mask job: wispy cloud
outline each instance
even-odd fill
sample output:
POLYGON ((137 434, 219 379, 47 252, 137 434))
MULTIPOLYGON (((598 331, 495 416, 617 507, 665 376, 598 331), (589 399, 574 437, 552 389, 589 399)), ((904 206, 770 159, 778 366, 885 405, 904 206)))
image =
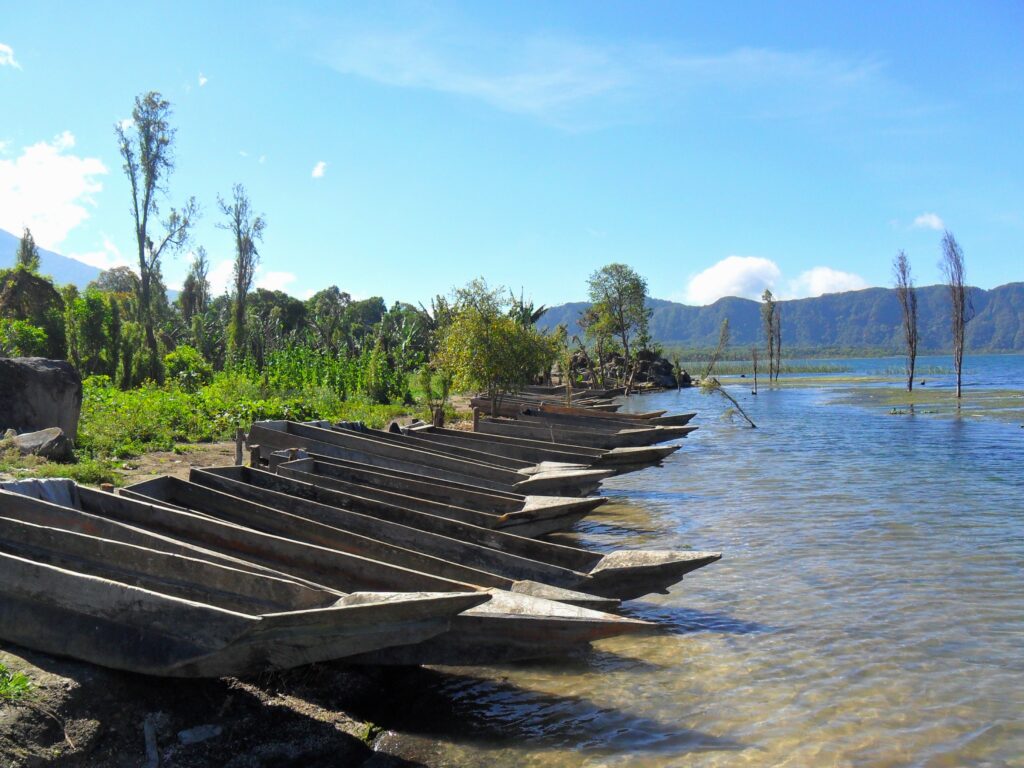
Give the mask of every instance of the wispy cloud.
POLYGON ((208 79, 201 71, 198 76, 198 80, 197 81, 200 88, 204 87, 208 83, 208 79))
POLYGON ((93 196, 103 190, 99 177, 109 172, 100 159, 77 156, 69 152, 75 145, 75 137, 67 130, 49 142, 40 142, 24 148, 21 154, 12 159, 0 159, 0 228, 16 233, 26 226, 30 228, 37 242, 45 248, 57 248, 72 230, 88 218, 96 202, 93 196))
POLYGON ((941 217, 932 212, 926 212, 916 217, 911 225, 915 228, 941 231, 945 229, 945 224, 941 217))
POLYGON ((320 178, 324 177, 327 165, 325 161, 318 161, 312 170, 311 175, 312 178, 320 178))
POLYGON ((15 69, 22 69, 21 65, 15 58, 13 49, 8 45, 0 42, 0 66, 9 66, 15 69))
POLYGON ((569 128, 596 122, 619 121, 673 104, 680 111, 713 95, 716 107, 736 110, 749 117, 782 117, 834 110, 855 101, 859 105, 864 95, 884 81, 884 63, 871 57, 850 58, 823 51, 788 51, 760 48, 741 48, 705 53, 643 43, 609 44, 548 35, 534 35, 507 41, 476 34, 461 34, 441 24, 426 28, 401 31, 348 30, 337 32, 321 47, 323 61, 341 73, 394 87, 427 90, 478 100, 500 110, 534 117, 569 128))

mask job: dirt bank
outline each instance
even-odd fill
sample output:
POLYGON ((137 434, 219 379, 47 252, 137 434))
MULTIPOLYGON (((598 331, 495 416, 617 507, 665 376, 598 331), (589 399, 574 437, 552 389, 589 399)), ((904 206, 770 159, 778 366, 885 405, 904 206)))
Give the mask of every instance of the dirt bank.
POLYGON ((54 765, 75 768, 135 768, 139 766, 252 768, 302 766, 408 766, 417 765, 374 749, 387 742, 389 735, 366 720, 345 713, 349 709, 378 710, 386 693, 380 679, 384 673, 373 668, 346 668, 340 665, 317 665, 255 679, 181 680, 150 678, 43 655, 10 645, 0 645, 0 661, 13 671, 25 672, 33 682, 33 693, 25 703, 0 703, 0 767, 13 768, 54 765))

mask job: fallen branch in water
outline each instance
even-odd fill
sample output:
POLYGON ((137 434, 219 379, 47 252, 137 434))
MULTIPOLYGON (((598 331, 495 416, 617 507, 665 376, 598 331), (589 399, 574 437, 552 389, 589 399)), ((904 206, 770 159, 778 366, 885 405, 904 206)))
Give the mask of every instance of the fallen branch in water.
POLYGON ((757 426, 749 417, 742 408, 735 398, 726 391, 715 377, 710 377, 701 380, 701 384, 702 392, 716 392, 729 400, 752 428, 757 428, 757 426))

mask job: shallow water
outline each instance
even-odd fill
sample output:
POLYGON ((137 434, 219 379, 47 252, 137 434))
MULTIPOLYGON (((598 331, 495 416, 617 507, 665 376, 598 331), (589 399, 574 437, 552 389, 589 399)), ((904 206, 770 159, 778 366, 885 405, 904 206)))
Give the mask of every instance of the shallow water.
POLYGON ((591 652, 569 662, 425 671, 405 682, 414 693, 408 711, 389 713, 377 722, 398 731, 398 751, 432 765, 489 766, 905 766, 1024 765, 1024 429, 1004 423, 916 417, 895 419, 853 406, 829 404, 830 392, 811 388, 770 390, 743 401, 759 430, 722 417, 723 401, 690 389, 631 399, 629 409, 698 410, 700 427, 663 466, 616 478, 610 485, 611 502, 583 525, 577 539, 599 548, 684 546, 723 550, 724 560, 693 574, 668 593, 625 604, 629 615, 657 620, 669 629, 659 636, 603 641, 591 652))

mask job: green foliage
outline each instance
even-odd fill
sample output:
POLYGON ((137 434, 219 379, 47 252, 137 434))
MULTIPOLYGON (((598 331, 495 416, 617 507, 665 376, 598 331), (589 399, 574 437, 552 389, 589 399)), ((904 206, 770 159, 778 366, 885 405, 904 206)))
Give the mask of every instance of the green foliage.
POLYGON ((649 323, 651 311, 647 306, 647 281, 626 264, 612 263, 593 273, 588 279, 588 290, 592 305, 593 315, 589 320, 588 333, 594 336, 611 337, 621 342, 627 366, 632 359, 631 344, 639 343, 641 348, 650 342, 649 323))
POLYGON ((201 387, 212 382, 213 372, 212 368, 197 350, 187 345, 181 345, 164 357, 164 365, 169 379, 186 392, 195 392, 201 387))
POLYGON ((8 702, 13 702, 25 699, 30 695, 32 688, 32 684, 28 677, 23 673, 10 671, 6 666, 0 663, 0 700, 8 702))
POLYGON ((25 227, 23 235, 19 242, 15 260, 17 267, 33 272, 38 272, 40 265, 40 255, 37 247, 29 228, 25 227))
POLYGON ((22 357, 41 356, 46 354, 48 343, 46 331, 25 320, 0 319, 0 356, 15 357, 22 357))
POLYGON ((501 290, 489 290, 484 280, 476 280, 457 292, 452 319, 442 333, 435 362, 440 370, 451 378, 453 386, 460 391, 485 390, 490 398, 497 399, 504 393, 520 388, 534 376, 549 369, 559 354, 558 338, 541 334, 533 325, 524 325, 506 313, 507 305, 501 290))

